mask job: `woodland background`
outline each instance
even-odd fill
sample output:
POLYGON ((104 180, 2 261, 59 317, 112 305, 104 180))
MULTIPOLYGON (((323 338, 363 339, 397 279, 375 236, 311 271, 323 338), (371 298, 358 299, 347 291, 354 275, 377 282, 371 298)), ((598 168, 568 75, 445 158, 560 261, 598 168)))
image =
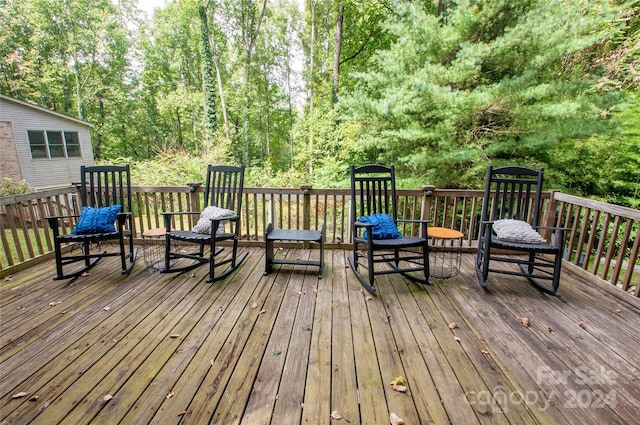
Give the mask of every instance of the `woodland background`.
POLYGON ((91 122, 95 159, 101 163, 132 163, 135 185, 172 185, 201 180, 209 162, 247 165, 247 185, 294 187, 306 182, 318 187, 347 187, 349 164, 396 163, 402 188, 429 184, 450 188, 481 188, 487 164, 545 167, 547 187, 640 209, 640 0, 305 0, 303 5, 291 0, 172 0, 148 17, 130 0, 0 0, 0 92, 91 122))

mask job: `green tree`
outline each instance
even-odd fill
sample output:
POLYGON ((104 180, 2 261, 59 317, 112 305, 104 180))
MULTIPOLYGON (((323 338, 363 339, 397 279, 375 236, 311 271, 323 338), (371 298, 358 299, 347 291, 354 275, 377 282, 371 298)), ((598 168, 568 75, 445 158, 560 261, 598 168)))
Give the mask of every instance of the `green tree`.
POLYGON ((131 90, 130 84, 132 76, 127 54, 131 44, 131 34, 125 23, 132 12, 132 0, 121 1, 117 8, 109 0, 71 0, 63 2, 52 0, 38 0, 16 1, 12 0, 4 3, 0 13, 0 24, 2 39, 0 72, 3 76, 0 87, 5 93, 96 124, 96 157, 101 157, 101 149, 111 121, 115 119, 121 107, 126 107, 127 99, 122 97, 131 90))
POLYGON ((550 148, 561 141, 584 138, 603 132, 612 122, 602 119, 621 98, 615 89, 599 90, 598 83, 603 71, 587 53, 621 29, 616 17, 620 11, 607 1, 532 0, 525 2, 502 0, 465 0, 446 3, 439 13, 423 9, 414 4, 395 3, 397 15, 387 22, 387 30, 395 38, 389 49, 379 51, 370 64, 371 71, 354 74, 358 82, 341 100, 341 115, 356 132, 354 147, 363 152, 367 160, 397 163, 404 172, 440 186, 461 187, 477 187, 487 163, 517 162, 529 166, 546 165, 550 148))

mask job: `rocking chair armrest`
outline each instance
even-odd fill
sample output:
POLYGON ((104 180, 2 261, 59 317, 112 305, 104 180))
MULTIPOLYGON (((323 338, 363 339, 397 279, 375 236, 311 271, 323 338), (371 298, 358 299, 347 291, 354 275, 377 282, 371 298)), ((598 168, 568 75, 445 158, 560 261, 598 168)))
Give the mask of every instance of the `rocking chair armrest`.
POLYGON ((200 215, 201 213, 202 212, 197 212, 181 211, 178 211, 174 212, 161 212, 160 214, 164 216, 184 215, 200 215))
POLYGON ((547 230, 562 231, 567 231, 572 229, 570 228, 565 227, 547 226, 537 226, 532 228, 537 229, 547 230))
POLYGON ((367 223, 356 221, 355 220, 354 225, 357 228, 371 228, 374 226, 373 223, 367 223))
POLYGON ((571 230, 571 228, 564 227, 548 226, 538 226, 533 228, 537 231, 542 230, 550 230, 553 234, 558 233, 559 235, 560 236, 556 238, 556 241, 555 246, 560 247, 564 244, 564 241, 566 232, 571 230))
POLYGON ((415 223, 430 223, 434 220, 428 219, 427 220, 421 219, 399 219, 395 220, 398 222, 415 223))
POLYGON ((234 216, 215 218, 211 218, 212 223, 219 223, 225 221, 237 221, 240 217, 239 215, 234 215, 234 216))
POLYGON ((64 219, 73 218, 77 219, 81 216, 77 215, 65 215, 61 216, 48 216, 44 218, 48 221, 48 222, 51 229, 54 230, 55 235, 57 236, 60 225, 60 219, 64 219))
POLYGON ((131 220, 133 218, 133 214, 130 212, 119 212, 116 217, 119 223, 125 224, 124 223, 127 219, 131 220))
POLYGON ((374 226, 373 223, 368 223, 356 221, 354 223, 354 237, 362 237, 359 234, 358 229, 360 229, 364 228, 367 232, 367 238, 366 238, 369 242, 369 244, 372 240, 372 230, 374 226))

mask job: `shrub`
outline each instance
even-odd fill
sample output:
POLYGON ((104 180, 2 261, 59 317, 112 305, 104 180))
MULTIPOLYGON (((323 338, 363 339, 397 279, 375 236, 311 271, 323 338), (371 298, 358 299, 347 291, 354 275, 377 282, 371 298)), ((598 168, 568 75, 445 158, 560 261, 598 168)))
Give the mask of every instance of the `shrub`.
POLYGON ((28 192, 30 188, 29 184, 23 179, 17 181, 9 177, 4 177, 0 185, 0 197, 10 196, 23 194, 28 192))

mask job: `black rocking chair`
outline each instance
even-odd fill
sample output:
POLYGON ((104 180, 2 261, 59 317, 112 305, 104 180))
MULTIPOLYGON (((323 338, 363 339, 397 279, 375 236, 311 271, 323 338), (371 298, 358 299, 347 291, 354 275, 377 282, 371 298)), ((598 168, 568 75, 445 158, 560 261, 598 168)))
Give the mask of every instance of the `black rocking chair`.
POLYGON ((526 277, 530 283, 545 293, 559 297, 558 291, 566 228, 540 226, 542 197, 543 169, 535 170, 517 166, 494 168, 490 165, 487 170, 485 190, 479 230, 479 241, 476 264, 478 278, 481 285, 486 288, 488 284, 487 280, 489 272, 520 276, 526 277), (491 268, 491 262, 499 262, 517 264, 520 270, 513 270, 502 268, 491 268), (541 237, 538 231, 542 232, 549 237, 549 241, 541 237))
POLYGON ((81 200, 82 212, 80 216, 56 216, 46 217, 53 233, 56 268, 56 280, 77 278, 95 265, 103 258, 109 256, 120 256, 122 274, 129 274, 136 260, 137 252, 133 243, 133 216, 131 212, 132 204, 129 165, 124 166, 81 166, 80 175, 81 180, 78 192, 81 200), (90 253, 92 243, 97 245, 99 251, 104 241, 118 241, 117 251, 104 251, 90 253), (61 231, 67 221, 75 217, 76 226, 71 233, 66 234, 61 231), (72 272, 65 272, 65 266, 76 262, 82 262, 84 266, 72 272), (82 253, 73 255, 74 247, 66 249, 69 244, 79 244, 82 253))
POLYGON ((376 292, 375 275, 398 273, 411 280, 423 284, 432 284, 429 272, 427 229, 428 220, 397 220, 397 204, 394 166, 374 165, 357 166, 350 165, 351 183, 351 207, 353 250, 353 256, 349 258, 350 266, 364 288, 371 292, 376 292), (422 236, 402 236, 397 229, 397 223, 412 223, 420 226, 422 236), (385 229, 386 225, 392 227, 391 235, 376 235, 377 228, 385 229), (376 267, 377 263, 387 263, 391 268, 376 267), (361 272, 362 267, 368 271, 368 279, 361 272))
POLYGON ((207 208, 201 212, 167 212, 163 213, 166 231, 165 244, 165 257, 163 273, 188 271, 207 263, 209 264, 209 283, 223 279, 239 267, 249 253, 247 251, 237 256, 244 177, 244 167, 226 166, 216 166, 208 165, 204 197, 204 206, 219 208, 211 215, 205 215, 207 208), (199 223, 191 230, 172 230, 177 215, 195 215, 200 215, 199 223), (224 260, 216 261, 216 257, 225 249, 218 244, 222 242, 230 242, 232 246, 230 256, 224 260), (196 244, 197 248, 188 252, 183 252, 181 243, 196 244), (216 274, 216 269, 222 266, 227 266, 221 273, 216 274), (207 229, 195 231, 196 227, 204 225, 207 229), (209 252, 204 252, 208 246, 209 252))

